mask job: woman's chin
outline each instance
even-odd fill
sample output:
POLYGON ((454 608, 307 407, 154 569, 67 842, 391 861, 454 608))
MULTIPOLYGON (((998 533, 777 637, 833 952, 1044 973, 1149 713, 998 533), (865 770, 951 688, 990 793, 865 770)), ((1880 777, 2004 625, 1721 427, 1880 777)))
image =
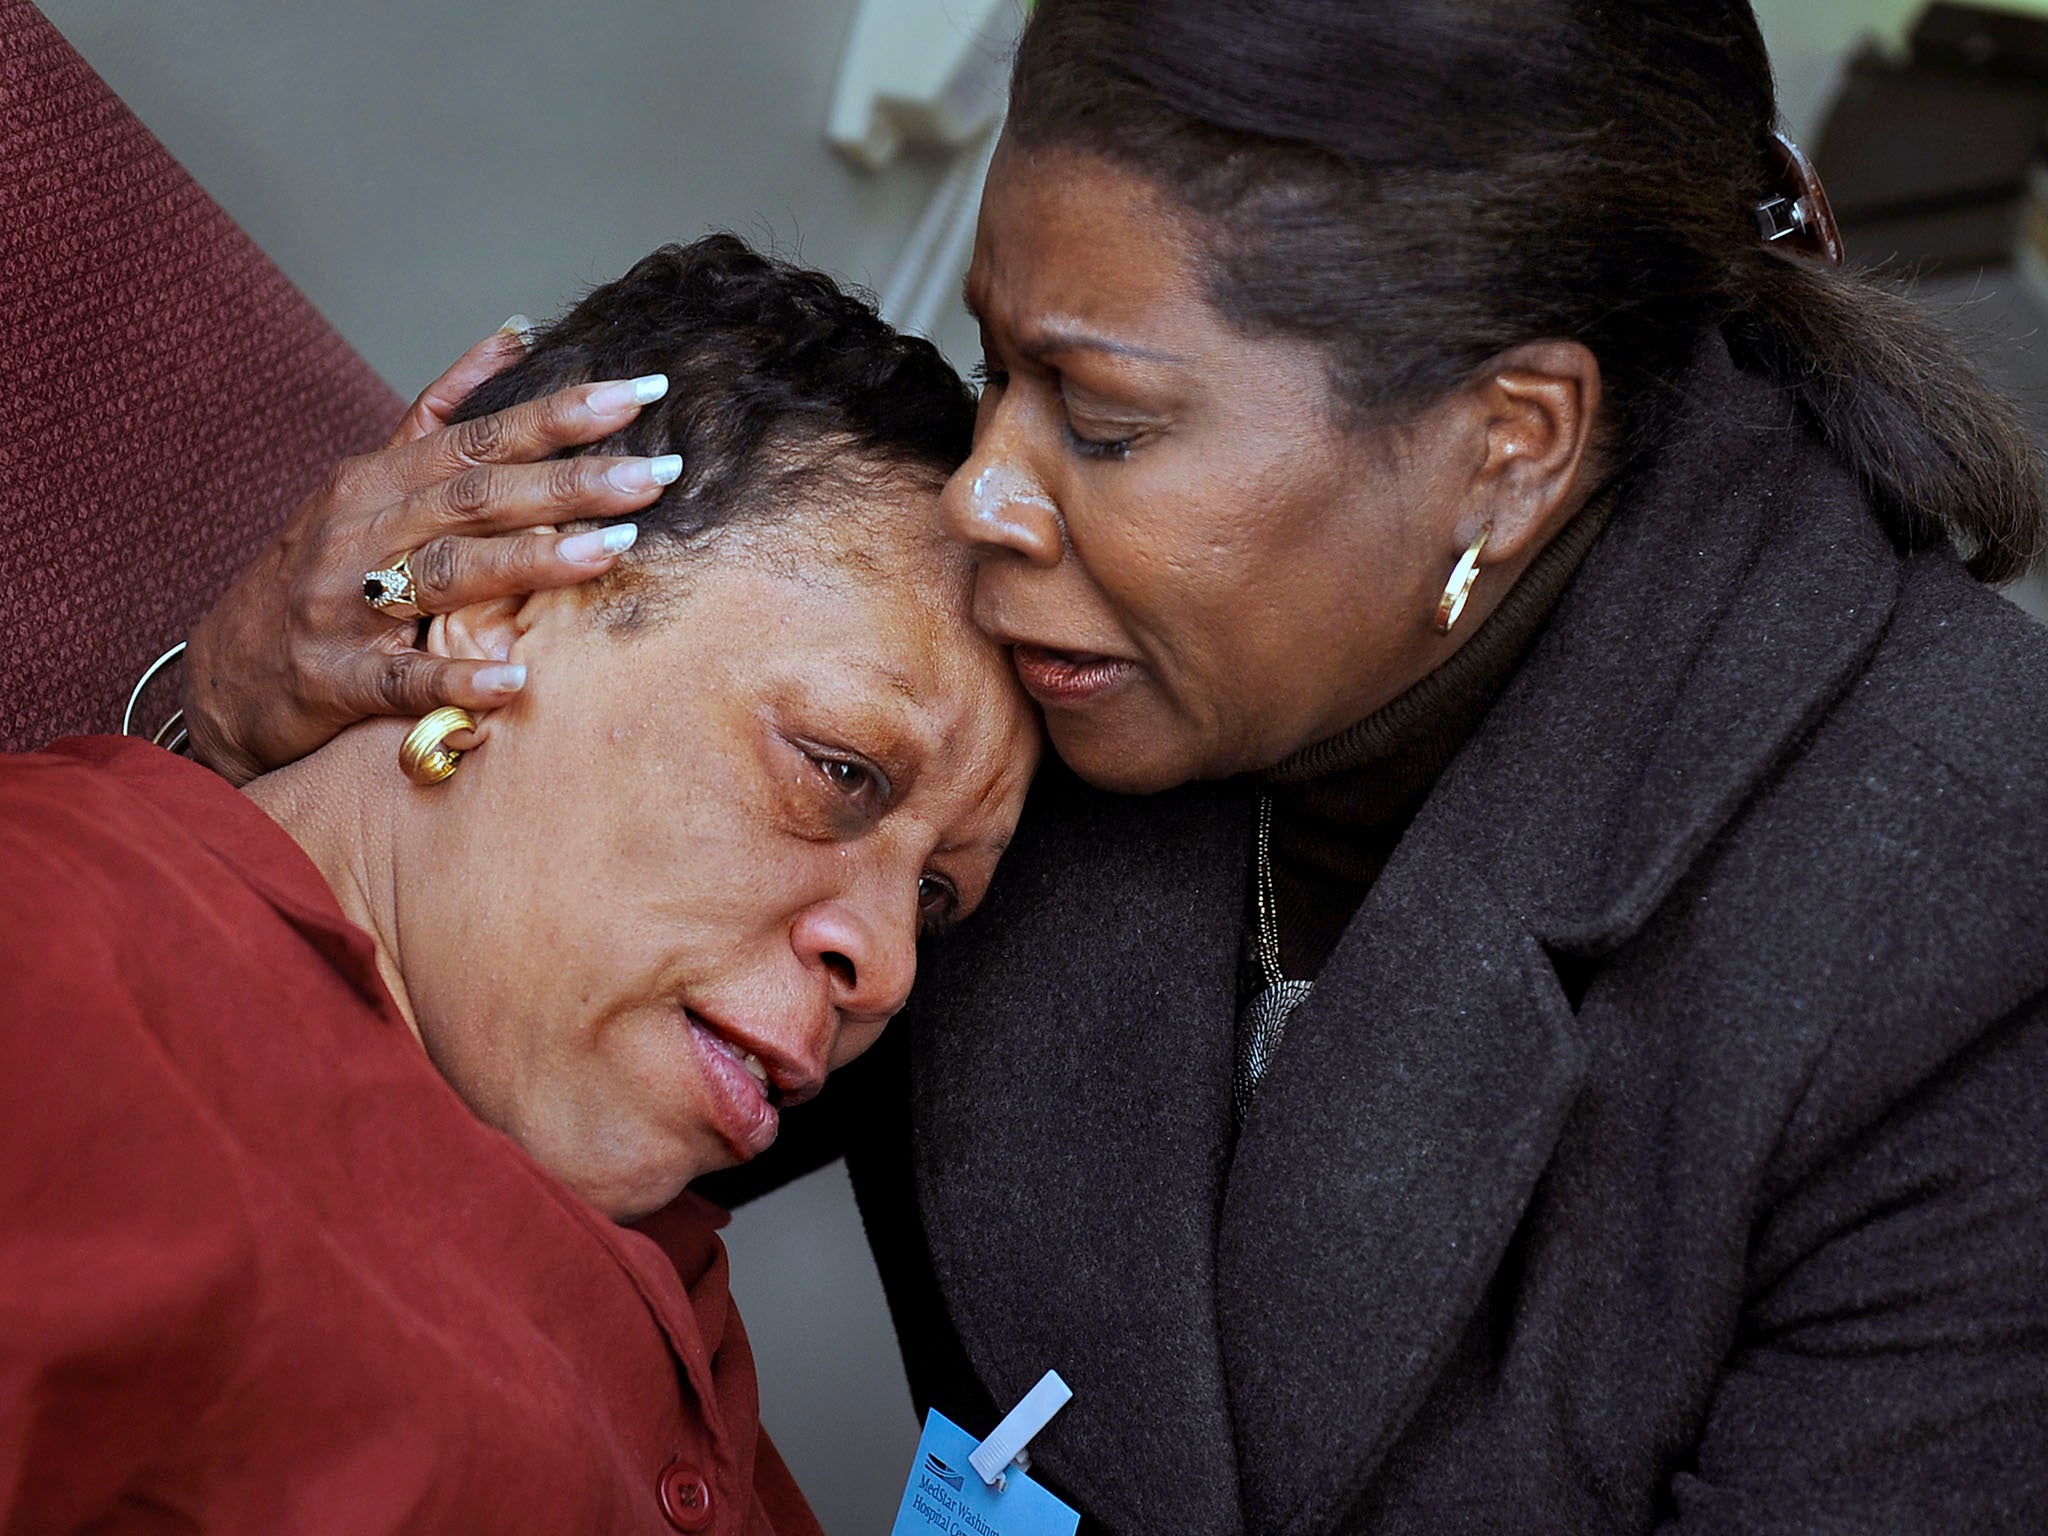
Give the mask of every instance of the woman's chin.
POLYGON ((1093 787, 1112 793, 1139 795, 1163 792, 1204 776, 1192 756, 1184 753, 1166 729, 1150 730, 1135 722, 1115 722, 1047 709, 1045 726, 1056 751, 1068 768, 1093 787))
POLYGON ((695 1179, 733 1164, 734 1158, 721 1155, 692 1155, 672 1146, 653 1156, 635 1160, 586 1155, 548 1156, 528 1148, 544 1168, 584 1202, 622 1226, 646 1217, 674 1202, 695 1179))
POLYGON ((580 1186, 574 1181, 564 1180, 576 1194, 615 1223, 626 1225, 649 1216, 673 1203, 697 1176, 714 1170, 707 1168, 690 1172, 686 1176, 651 1177, 607 1181, 598 1185, 580 1186))

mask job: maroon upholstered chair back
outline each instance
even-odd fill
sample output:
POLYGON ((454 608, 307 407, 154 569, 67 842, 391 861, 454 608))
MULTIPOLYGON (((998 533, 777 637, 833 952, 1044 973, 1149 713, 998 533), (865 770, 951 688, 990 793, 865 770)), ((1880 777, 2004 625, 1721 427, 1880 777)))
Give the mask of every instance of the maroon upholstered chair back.
POLYGON ((26 750, 62 733, 115 731, 130 684, 151 659, 174 642, 337 458, 376 444, 396 422, 402 404, 26 0, 0 0, 0 750, 26 750))

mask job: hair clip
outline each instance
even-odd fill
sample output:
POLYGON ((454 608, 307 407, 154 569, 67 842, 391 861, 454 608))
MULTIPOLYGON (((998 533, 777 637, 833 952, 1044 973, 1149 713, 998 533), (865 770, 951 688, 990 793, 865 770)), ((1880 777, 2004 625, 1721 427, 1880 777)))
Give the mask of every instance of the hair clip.
POLYGON ((1754 211, 1759 230, 1768 245, 1789 247, 1838 268, 1846 262, 1845 244, 1818 172, 1806 155, 1784 132, 1773 133, 1770 144, 1774 172, 1785 191, 1756 205, 1754 211))

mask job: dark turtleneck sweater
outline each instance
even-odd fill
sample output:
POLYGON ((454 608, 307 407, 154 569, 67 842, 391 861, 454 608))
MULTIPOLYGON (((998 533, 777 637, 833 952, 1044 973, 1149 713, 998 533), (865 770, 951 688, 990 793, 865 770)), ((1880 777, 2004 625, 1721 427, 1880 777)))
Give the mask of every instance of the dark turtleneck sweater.
MULTIPOLYGON (((1284 975, 1311 982, 1323 969, 1350 920, 1445 769, 1508 683, 1609 518, 1614 496, 1604 493, 1595 497, 1539 555, 1480 629, 1448 661, 1383 708, 1339 735, 1306 749, 1261 775, 1261 787, 1274 801, 1272 848, 1276 904, 1284 975)), ((1240 1005, 1263 985, 1248 937, 1240 1005)))

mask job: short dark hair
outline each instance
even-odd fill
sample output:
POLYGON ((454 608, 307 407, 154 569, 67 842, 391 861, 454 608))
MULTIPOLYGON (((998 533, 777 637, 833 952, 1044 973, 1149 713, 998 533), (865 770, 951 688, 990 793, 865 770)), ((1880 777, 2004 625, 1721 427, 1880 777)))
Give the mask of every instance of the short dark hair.
POLYGON ((1089 152, 1145 178, 1197 217, 1210 236, 1212 300, 1236 324, 1301 334, 1326 346, 1337 391, 1364 417, 1395 423, 1451 393, 1510 346, 1546 338, 1580 339, 1599 357, 1617 419, 1614 446, 1624 466, 1657 443, 1676 403, 1675 386, 1703 340, 1718 328, 1743 362, 1770 375, 1862 482, 1875 510, 1906 544, 1954 537, 1986 580, 2014 577, 2042 552, 2044 528, 2040 463, 2010 404, 1981 383, 1957 347, 1893 290, 1766 246, 1754 210, 1780 187, 1771 141, 1778 115, 1767 50, 1748 0, 1166 0, 1040 0, 1018 48, 1007 133, 1016 143, 1089 152))
POLYGON ((596 288, 536 335, 525 358, 477 387, 454 415, 459 421, 480 417, 577 383, 666 373, 669 390, 621 432, 577 452, 682 457, 682 476, 634 518, 642 531, 636 557, 699 547, 730 524, 777 512, 804 498, 849 493, 902 473, 937 484, 962 463, 970 450, 975 410, 974 395, 929 341, 895 331, 865 296, 843 288, 830 277, 757 252, 736 236, 723 233, 651 252, 620 278, 596 288))

